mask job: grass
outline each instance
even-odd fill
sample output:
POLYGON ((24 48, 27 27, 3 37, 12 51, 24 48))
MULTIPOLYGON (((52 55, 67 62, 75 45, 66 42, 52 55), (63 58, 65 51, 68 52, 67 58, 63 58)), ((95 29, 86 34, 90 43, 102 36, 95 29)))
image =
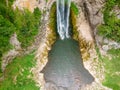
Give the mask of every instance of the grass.
POLYGON ((120 49, 114 50, 116 49, 112 49, 108 51, 109 55, 110 53, 112 57, 112 59, 110 59, 106 57, 103 58, 103 60, 105 64, 105 68, 106 72, 105 75, 105 79, 103 83, 103 85, 107 86, 108 87, 113 89, 114 90, 120 90, 120 49))
POLYGON ((17 58, 13 60, 13 62, 8 65, 4 73, 5 78, 4 81, 0 82, 0 90, 39 90, 39 87, 36 86, 34 81, 32 80, 32 76, 33 76, 31 72, 30 73, 30 69, 35 65, 34 55, 33 52, 29 54, 24 56, 18 57, 17 58))

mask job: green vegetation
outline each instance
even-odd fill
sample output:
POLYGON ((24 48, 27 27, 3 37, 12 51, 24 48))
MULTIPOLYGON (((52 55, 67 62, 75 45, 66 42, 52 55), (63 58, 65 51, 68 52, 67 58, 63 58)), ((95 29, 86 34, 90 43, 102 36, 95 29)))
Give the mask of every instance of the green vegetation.
POLYGON ((76 24, 77 18, 78 13, 79 15, 79 10, 77 6, 76 6, 74 2, 71 2, 70 15, 70 22, 72 29, 72 33, 73 33, 72 37, 76 40, 78 40, 78 33, 76 24))
POLYGON ((99 34, 103 36, 111 39, 116 41, 120 42, 120 38, 117 37, 120 37, 120 19, 117 18, 115 12, 114 14, 113 9, 115 6, 120 7, 120 1, 118 0, 107 0, 106 3, 105 7, 104 8, 104 12, 103 10, 104 18, 103 16, 104 20, 104 24, 103 24, 98 27, 99 31, 99 34))
POLYGON ((57 34, 57 22, 56 17, 57 19, 56 12, 56 2, 54 2, 52 6, 51 6, 49 18, 50 19, 49 22, 50 20, 49 25, 50 28, 53 32, 54 34, 56 32, 57 34))
MULTIPOLYGON (((98 33, 103 36, 107 38, 111 39, 115 41, 120 42, 120 19, 117 18, 116 14, 113 9, 116 7, 119 7, 120 9, 120 1, 118 0, 107 0, 103 11, 104 18, 103 16, 104 22, 104 24, 103 24, 98 27, 99 32, 98 33)), ((105 81, 103 83, 104 85, 109 87, 113 89, 114 90, 120 90, 120 60, 119 62, 120 58, 120 49, 116 50, 114 49, 112 49, 107 52, 111 55, 111 59, 110 59, 107 57, 100 58, 102 59, 102 60, 105 64, 105 71, 106 69, 105 77, 105 81)))
POLYGON ((73 2, 71 2, 71 8, 76 16, 77 15, 79 14, 79 10, 75 3, 73 2))
POLYGON ((33 81, 31 77, 33 76, 31 72, 30 73, 31 68, 35 65, 34 54, 34 52, 33 52, 28 55, 23 56, 19 57, 17 57, 17 58, 13 60, 13 62, 8 65, 4 73, 5 78, 4 81, 0 82, 0 90, 39 90, 39 87, 36 86, 34 81, 33 81))
POLYGON ((48 2, 48 0, 45 1, 48 2))
POLYGON ((107 86, 108 87, 113 89, 114 90, 120 90, 120 49, 114 50, 116 49, 112 49, 107 52, 111 55, 111 59, 110 59, 107 57, 102 58, 104 63, 105 63, 105 71, 106 69, 105 78, 105 82, 104 80, 103 85, 107 86))
POLYGON ((13 10, 11 5, 12 5, 14 0, 8 0, 8 3, 6 2, 7 0, 0 0, 0 42, 1 40, 0 47, 0 74, 1 72, 1 58, 5 52, 9 51, 9 49, 14 48, 10 45, 9 40, 12 34, 14 34, 16 31, 19 41, 21 42, 22 48, 25 48, 32 44, 32 43, 34 40, 35 35, 37 34, 40 23, 41 12, 40 11, 38 8, 35 9, 33 13, 31 13, 31 12, 27 10, 21 11, 17 9, 15 10, 13 10))
POLYGON ((24 10, 24 12, 20 12, 19 10, 16 10, 15 14, 16 12, 16 14, 14 18, 15 19, 14 22, 15 27, 16 25, 17 30, 16 30, 18 37, 19 40, 22 44, 21 43, 22 47, 26 48, 27 46, 31 45, 34 39, 34 37, 38 32, 38 28, 40 23, 39 22, 41 13, 38 8, 36 8, 33 13, 29 12, 28 10, 24 10))

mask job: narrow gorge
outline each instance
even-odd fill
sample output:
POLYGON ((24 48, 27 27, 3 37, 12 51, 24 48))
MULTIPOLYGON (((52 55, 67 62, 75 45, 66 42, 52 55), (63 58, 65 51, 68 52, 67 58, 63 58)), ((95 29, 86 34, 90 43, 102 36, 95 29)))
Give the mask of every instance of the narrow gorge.
POLYGON ((45 90, 80 90, 80 89, 85 87, 87 84, 91 84, 94 80, 94 77, 84 68, 83 61, 81 56, 78 42, 72 39, 72 38, 70 35, 70 34, 72 31, 72 29, 70 33, 70 25, 69 21, 70 17, 70 9, 71 1, 67 0, 57 0, 57 31, 59 35, 58 39, 55 42, 52 47, 50 52, 48 54, 48 60, 47 64, 43 69, 41 72, 42 74, 43 72, 46 85, 45 83, 45 90))
POLYGON ((120 90, 120 61, 120 38, 120 2, 117 0, 84 0, 6 0, 4 1, 0 1, 0 63, 0 90, 120 90))

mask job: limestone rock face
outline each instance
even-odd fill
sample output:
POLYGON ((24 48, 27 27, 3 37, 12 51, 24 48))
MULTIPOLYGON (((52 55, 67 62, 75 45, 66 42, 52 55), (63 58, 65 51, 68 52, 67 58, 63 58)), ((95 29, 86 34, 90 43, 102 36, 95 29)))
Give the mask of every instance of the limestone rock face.
POLYGON ((25 8, 31 11, 32 13, 34 11, 34 7, 35 9, 37 5, 37 1, 35 0, 16 0, 13 5, 14 10, 17 6, 20 10, 24 10, 24 8, 25 8))
POLYGON ((16 33, 15 33, 11 36, 10 41, 10 43, 16 50, 20 50, 21 48, 21 43, 18 41, 16 33))
POLYGON ((78 6, 80 14, 79 12, 79 15, 75 18, 77 18, 76 23, 77 30, 79 34, 79 38, 81 49, 82 47, 81 52, 83 52, 82 57, 83 55, 83 59, 87 59, 87 57, 92 57, 96 55, 91 55, 91 52, 93 52, 92 48, 95 48, 94 45, 97 40, 96 40, 97 38, 96 37, 97 29, 96 29, 98 25, 101 25, 99 24, 103 23, 103 18, 102 9, 105 3, 105 0, 73 0, 76 4, 78 6), (81 44, 82 42, 83 44, 83 45, 81 44))
POLYGON ((72 0, 77 3, 76 4, 80 5, 79 6, 81 5, 81 7, 85 7, 84 10, 85 10, 87 15, 86 16, 90 22, 94 27, 102 22, 103 22, 103 16, 101 11, 103 6, 104 6, 105 2, 105 0, 72 0))
POLYGON ((56 0, 47 0, 49 1, 43 0, 16 0, 13 5, 14 10, 16 7, 20 9, 20 10, 24 10, 24 8, 28 9, 29 11, 33 12, 36 7, 37 7, 42 11, 46 9, 47 8, 48 10, 48 6, 50 9, 51 4, 56 0))
POLYGON ((103 16, 101 11, 105 3, 105 0, 85 0, 85 3, 88 14, 89 20, 90 18, 90 22, 95 28, 96 26, 97 25, 103 22, 103 16))

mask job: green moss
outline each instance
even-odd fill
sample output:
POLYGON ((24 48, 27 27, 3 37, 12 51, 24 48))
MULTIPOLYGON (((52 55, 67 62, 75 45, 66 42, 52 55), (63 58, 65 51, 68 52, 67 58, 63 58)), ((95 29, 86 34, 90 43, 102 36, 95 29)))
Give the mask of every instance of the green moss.
POLYGON ((29 54, 24 56, 18 57, 17 58, 13 60, 13 62, 8 65, 4 73, 5 78, 4 81, 0 82, 0 90, 39 90, 39 87, 36 86, 34 81, 32 79, 32 73, 30 72, 31 68, 35 65, 34 55, 35 56, 33 53, 33 52, 29 54))
POLYGON ((78 37, 79 33, 78 33, 76 24, 77 20, 77 16, 79 13, 77 6, 76 7, 75 3, 72 2, 71 4, 70 13, 70 24, 71 22, 73 36, 72 37, 76 40, 78 40, 78 37))
POLYGON ((111 51, 110 49, 108 53, 111 55, 111 59, 110 59, 107 57, 103 57, 102 60, 104 62, 105 66, 105 72, 106 70, 105 75, 105 79, 103 83, 103 85, 104 85, 113 89, 114 90, 119 90, 120 88, 120 72, 119 74, 120 70, 120 49, 116 49, 115 51, 115 49, 111 49, 111 51))
POLYGON ((57 22, 56 17, 57 19, 56 12, 56 3, 55 1, 51 7, 49 17, 49 27, 51 31, 53 34, 51 38, 54 37, 56 37, 57 33, 57 22))
POLYGON ((71 2, 71 8, 75 15, 78 15, 79 14, 79 10, 77 6, 74 2, 71 2))
POLYGON ((46 0, 47 3, 49 0, 46 0))

